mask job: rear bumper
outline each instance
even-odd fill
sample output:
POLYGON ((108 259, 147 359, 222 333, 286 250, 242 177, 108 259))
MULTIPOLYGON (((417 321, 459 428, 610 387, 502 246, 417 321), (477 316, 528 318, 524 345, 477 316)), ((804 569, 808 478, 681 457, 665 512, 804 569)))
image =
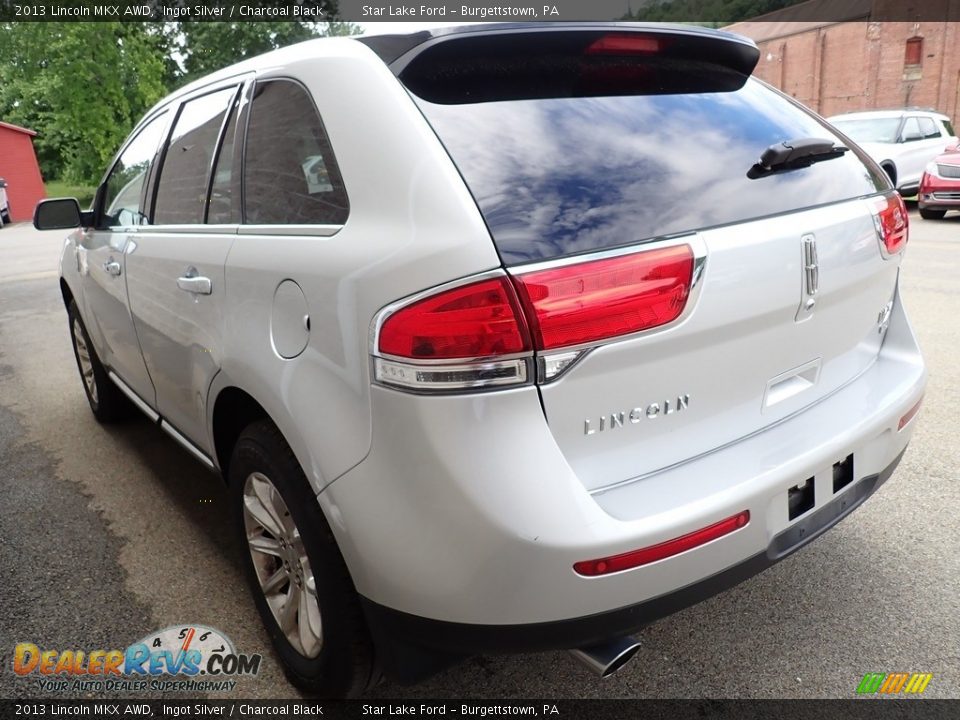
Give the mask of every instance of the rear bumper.
POLYGON ((365 606, 379 646, 465 653, 574 647, 633 630, 755 574, 818 535, 861 504, 889 476, 908 443, 916 422, 899 427, 899 420, 921 400, 926 380, 923 360, 898 297, 882 347, 874 363, 856 379, 814 405, 761 432, 677 466, 590 494, 567 464, 547 426, 534 388, 464 397, 418 397, 374 387, 374 436, 370 456, 319 495, 365 606), (645 566, 597 577, 583 577, 573 570, 574 563, 648 547, 681 536, 748 509, 750 524, 707 544, 645 566), (810 510, 790 519, 788 489, 813 479, 815 502, 810 510), (833 469, 853 455, 851 483, 835 487, 833 469))
POLYGON ((816 539, 858 508, 891 477, 902 457, 902 452, 882 472, 862 479, 851 489, 772 538, 766 549, 721 571, 681 588, 630 606, 573 619, 520 625, 478 625, 438 621, 394 610, 362 597, 362 602, 370 627, 380 642, 378 646, 387 667, 402 679, 417 663, 410 658, 417 651, 454 657, 459 655, 531 652, 577 648, 633 633, 653 622, 720 593, 760 573, 816 539))

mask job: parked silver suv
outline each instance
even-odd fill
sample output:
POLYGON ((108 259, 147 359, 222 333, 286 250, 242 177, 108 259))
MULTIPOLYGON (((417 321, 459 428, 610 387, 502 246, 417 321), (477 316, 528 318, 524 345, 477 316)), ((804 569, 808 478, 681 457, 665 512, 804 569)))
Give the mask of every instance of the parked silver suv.
POLYGON ((241 63, 185 87, 152 108, 117 155, 88 214, 70 200, 46 201, 36 211, 37 228, 80 227, 64 245, 60 281, 84 388, 98 420, 117 421, 132 403, 231 486, 255 602, 294 683, 327 695, 357 695, 382 672, 409 682, 470 653, 571 649, 601 675, 617 670, 636 650, 630 634, 656 619, 753 575, 806 544, 849 514, 889 478, 909 442, 925 383, 925 367, 896 289, 908 215, 883 172, 856 147, 846 148, 826 123, 750 75, 759 53, 750 40, 700 28, 627 25, 506 25, 300 44, 241 63))

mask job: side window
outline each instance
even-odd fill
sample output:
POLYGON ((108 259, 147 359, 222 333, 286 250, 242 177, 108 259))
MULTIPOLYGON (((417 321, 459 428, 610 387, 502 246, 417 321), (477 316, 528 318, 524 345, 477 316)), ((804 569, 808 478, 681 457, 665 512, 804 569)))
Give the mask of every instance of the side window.
POLYGON ((153 219, 154 224, 192 224, 203 223, 210 167, 224 118, 236 93, 236 86, 190 100, 183 105, 175 123, 165 155, 157 187, 153 219))
POLYGON ((922 135, 917 117, 908 117, 905 122, 901 134, 901 138, 903 142, 910 142, 922 139, 922 135))
POLYGON ((101 228, 130 226, 144 224, 144 218, 140 209, 141 194, 151 165, 159 148, 166 125, 167 113, 162 113, 143 127, 124 150, 106 180, 102 207, 103 211, 98 223, 101 228))
POLYGON ((929 118, 924 117, 918 119, 921 133, 924 139, 939 138, 940 134, 939 130, 933 120, 929 118))
POLYGON ((272 80, 256 84, 246 136, 244 175, 244 219, 247 224, 341 224, 346 221, 349 209, 347 195, 324 128, 313 102, 304 88, 293 81, 272 80))
POLYGON ((224 224, 241 222, 240 194, 239 185, 240 177, 236 138, 238 119, 241 104, 238 100, 233 106, 218 153, 214 168, 207 214, 207 224, 224 224))
POLYGON ((951 137, 955 136, 955 132, 951 122, 948 120, 942 120, 943 128, 946 135, 951 137))

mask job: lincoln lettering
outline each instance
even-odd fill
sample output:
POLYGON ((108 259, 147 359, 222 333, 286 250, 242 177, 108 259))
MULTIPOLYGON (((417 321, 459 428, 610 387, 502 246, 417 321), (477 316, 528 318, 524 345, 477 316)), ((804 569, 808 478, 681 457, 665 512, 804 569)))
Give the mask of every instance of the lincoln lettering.
POLYGON ((596 418, 589 418, 584 421, 584 435, 591 435, 623 427, 627 424, 638 424, 645 419, 653 420, 663 415, 670 415, 688 408, 690 398, 689 394, 678 395, 674 400, 666 400, 636 407, 630 410, 618 411, 596 418))

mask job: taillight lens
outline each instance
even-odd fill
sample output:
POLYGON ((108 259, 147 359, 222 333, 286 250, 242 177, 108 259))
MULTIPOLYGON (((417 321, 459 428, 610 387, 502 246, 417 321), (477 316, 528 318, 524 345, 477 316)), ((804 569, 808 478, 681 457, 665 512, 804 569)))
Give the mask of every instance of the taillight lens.
POLYGON ((443 290, 399 309, 387 316, 377 333, 377 349, 380 356, 374 358, 375 378, 382 383, 426 392, 455 391, 522 384, 528 381, 532 347, 526 323, 510 281, 502 276, 443 290))
POLYGON ((874 206, 874 221, 886 254, 892 256, 902 251, 908 240, 909 224, 909 218, 905 204, 899 193, 893 193, 877 200, 874 206))
POLYGON ((425 391, 477 389, 522 384, 530 379, 535 350, 540 381, 553 380, 578 360, 589 345, 671 323, 683 313, 693 284, 695 253, 685 244, 517 273, 513 278, 503 275, 441 290, 387 313, 376 329, 375 378, 385 384, 425 391))
POLYGON ((378 350, 382 353, 403 358, 427 360, 445 360, 488 357, 528 352, 531 348, 529 336, 512 287, 504 276, 449 289, 411 304, 390 315, 380 329, 378 350))
POLYGON ((679 245, 670 247, 518 274, 513 278, 523 307, 530 324, 536 349, 543 351, 585 344, 617 337, 666 324, 681 316, 690 293, 695 256, 689 245, 679 245))
POLYGON ((652 546, 609 557, 575 563, 573 567, 578 574, 590 577, 605 575, 630 569, 671 557, 711 542, 746 526, 750 519, 750 512, 746 510, 735 515, 703 528, 674 539, 652 546))

